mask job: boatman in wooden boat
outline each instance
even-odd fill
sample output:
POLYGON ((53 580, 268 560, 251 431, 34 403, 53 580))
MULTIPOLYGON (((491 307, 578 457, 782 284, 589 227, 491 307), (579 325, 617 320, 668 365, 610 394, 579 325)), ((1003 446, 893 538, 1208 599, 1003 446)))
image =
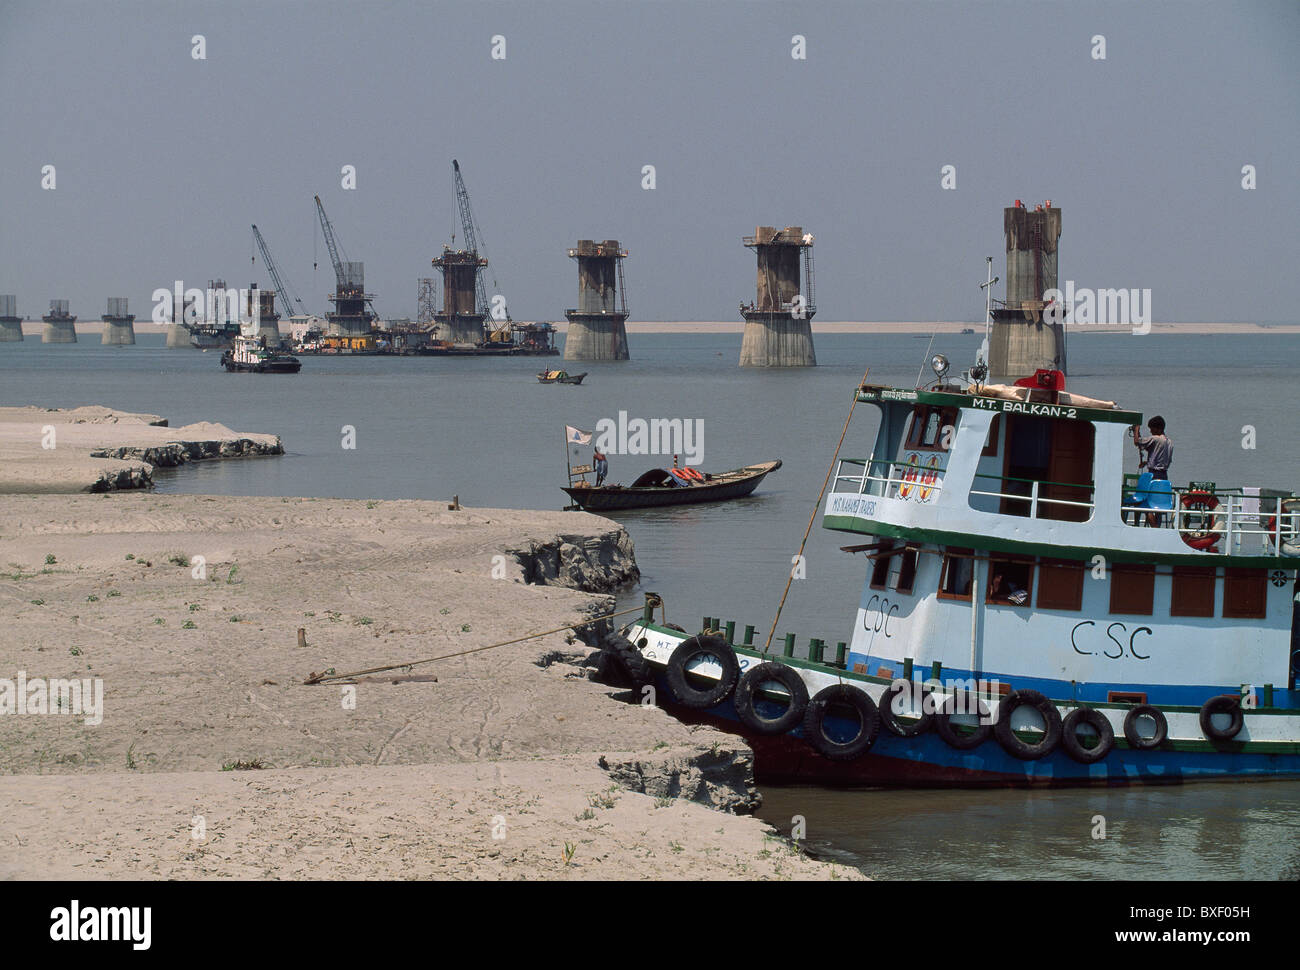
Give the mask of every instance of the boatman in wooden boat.
POLYGON ((603 484, 608 472, 608 462, 606 456, 598 449, 593 449, 593 456, 594 464, 596 475, 596 486, 599 487, 603 484))

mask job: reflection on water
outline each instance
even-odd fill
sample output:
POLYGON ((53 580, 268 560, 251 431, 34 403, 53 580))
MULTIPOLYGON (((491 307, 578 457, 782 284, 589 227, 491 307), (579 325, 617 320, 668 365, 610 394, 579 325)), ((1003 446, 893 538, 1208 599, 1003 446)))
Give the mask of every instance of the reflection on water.
POLYGON ((788 836, 794 815, 804 817, 809 851, 857 866, 875 879, 955 879, 1300 880, 1300 782, 1222 783, 1101 789, 918 791, 865 790, 838 791, 809 787, 766 787, 760 816, 788 836))

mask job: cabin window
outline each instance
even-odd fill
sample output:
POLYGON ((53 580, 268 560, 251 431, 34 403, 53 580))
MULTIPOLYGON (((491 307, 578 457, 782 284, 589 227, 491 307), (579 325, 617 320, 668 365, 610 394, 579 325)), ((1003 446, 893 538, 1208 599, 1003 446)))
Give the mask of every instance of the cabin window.
POLYGON ((991 559, 989 567, 989 577, 986 593, 986 603, 1030 607, 1032 600, 1033 572, 1033 561, 1018 559, 991 559))
POLYGON ((908 594, 913 592, 919 551, 912 547, 906 547, 900 550, 893 546, 880 550, 872 566, 870 585, 872 589, 891 589, 908 594))
POLYGON ((1042 609, 1078 611, 1082 609, 1082 600, 1085 572, 1084 563, 1072 561, 1045 559, 1040 563, 1038 581, 1037 608, 1042 609))
POLYGON ((913 409, 911 425, 906 440, 906 450, 947 450, 944 446, 944 427, 956 427, 958 409, 954 407, 942 408, 929 405, 918 405, 913 409))
POLYGON ((877 557, 872 561, 870 587, 874 589, 885 589, 888 576, 889 565, 893 557, 893 544, 891 543, 874 552, 877 557))
POLYGON ((1267 579, 1265 571, 1261 569, 1241 569, 1225 568, 1223 617, 1228 618, 1253 619, 1266 619, 1267 579))
POLYGON ((1173 571, 1170 615, 1184 617, 1213 617, 1215 612, 1216 569, 1212 567, 1175 566, 1173 571))
POLYGON ((973 550, 967 549, 953 548, 946 551, 943 565, 939 593, 939 598, 960 599, 970 599, 971 589, 973 574, 973 550))
POLYGON ((900 555, 896 557, 899 562, 899 566, 894 588, 897 592, 909 594, 913 591, 918 563, 918 551, 914 548, 909 547, 900 555))
POLYGON ((1110 613, 1117 615, 1153 615, 1154 591, 1155 570, 1153 565, 1117 563, 1110 566, 1110 613))

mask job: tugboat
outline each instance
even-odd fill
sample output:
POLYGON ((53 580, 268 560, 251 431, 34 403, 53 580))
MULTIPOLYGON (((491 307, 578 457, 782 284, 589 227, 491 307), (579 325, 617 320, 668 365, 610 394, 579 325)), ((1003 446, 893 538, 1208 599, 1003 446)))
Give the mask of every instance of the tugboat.
POLYGON ((264 340, 240 334, 235 336, 233 348, 224 352, 220 361, 227 371, 236 372, 267 373, 298 373, 302 366, 300 361, 292 355, 275 351, 267 348, 264 340))
POLYGON ((794 634, 756 644, 752 625, 738 643, 734 625, 708 616, 695 636, 653 616, 662 599, 649 593, 643 617, 602 643, 607 657, 638 685, 654 683, 670 712, 739 733, 754 747, 759 781, 882 786, 1068 786, 1300 778, 1300 494, 1205 481, 1180 485, 1124 472, 1126 444, 1143 415, 1065 391, 1062 373, 1044 370, 1011 386, 981 384, 979 365, 965 386, 945 382, 946 361, 935 355, 936 382, 923 388, 858 385, 855 401, 880 409, 879 431, 869 457, 838 459, 822 525, 858 538, 843 551, 867 556, 866 577, 852 623, 830 657, 829 644, 813 639, 805 657, 796 657, 794 634))

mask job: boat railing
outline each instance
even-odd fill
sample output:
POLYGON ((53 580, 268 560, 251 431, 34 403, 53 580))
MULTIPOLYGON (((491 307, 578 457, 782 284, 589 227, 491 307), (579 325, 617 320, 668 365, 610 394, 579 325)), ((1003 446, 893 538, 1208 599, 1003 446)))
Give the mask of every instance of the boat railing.
POLYGON ((840 459, 837 466, 833 492, 852 492, 893 498, 910 497, 913 489, 920 489, 926 499, 934 492, 942 490, 946 465, 929 467, 908 461, 886 460, 840 459))
POLYGON ((1232 555, 1277 555, 1279 549, 1300 548, 1300 497, 1293 494, 1260 495, 1242 488, 1208 489, 1196 484, 1159 490, 1130 484, 1126 475, 1125 498, 1120 510, 1125 523, 1137 527, 1175 530, 1193 547, 1232 555))
POLYGON ((1077 518, 1082 521, 1089 519, 1095 507, 1094 495, 1095 489, 1091 483, 1068 483, 980 473, 976 475, 970 492, 970 498, 983 497, 998 500, 1000 513, 1019 517, 1038 518, 1077 518), (1070 494, 1085 493, 1088 500, 1065 499, 1050 493, 1068 490, 1070 494), (997 490, 991 491, 973 487, 981 481, 996 483, 997 490), (1072 508, 1082 510, 1076 514, 1065 511, 1072 508), (1044 494, 1046 488, 1050 494, 1044 494))

